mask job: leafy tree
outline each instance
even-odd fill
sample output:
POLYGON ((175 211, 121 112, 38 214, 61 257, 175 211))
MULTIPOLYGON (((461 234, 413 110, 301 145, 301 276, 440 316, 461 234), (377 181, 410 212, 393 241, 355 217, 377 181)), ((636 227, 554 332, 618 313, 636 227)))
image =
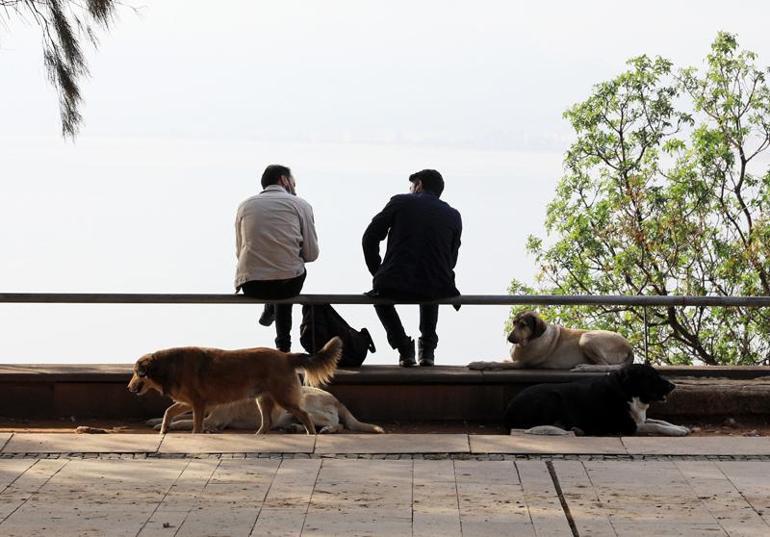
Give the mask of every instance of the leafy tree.
MULTIPOLYGON (((576 139, 565 155, 565 172, 547 209, 545 226, 552 242, 530 236, 527 247, 539 266, 535 287, 513 280, 510 293, 673 295, 770 295, 770 169, 760 159, 770 146, 770 91, 766 80, 767 70, 755 67, 756 55, 740 49, 734 35, 719 33, 702 69, 690 68, 674 71, 672 63, 662 58, 637 57, 628 62, 629 69, 612 80, 594 86, 593 94, 564 113, 576 132, 576 139)), ((746 308, 649 308, 648 319, 650 360, 668 363, 743 364, 770 363, 770 312, 746 308)), ((587 308, 562 306, 549 309, 544 315, 562 324, 619 330, 639 348, 645 331, 643 308, 612 306, 587 308)))
POLYGON ((94 46, 98 45, 95 29, 99 27, 106 29, 113 18, 118 0, 0 0, 0 8, 4 9, 7 16, 17 16, 30 19, 41 28, 44 62, 49 79, 58 92, 62 129, 62 135, 73 137, 77 134, 82 118, 79 109, 82 99, 79 86, 82 78, 88 75, 88 70, 81 46, 81 38, 86 37, 94 46))

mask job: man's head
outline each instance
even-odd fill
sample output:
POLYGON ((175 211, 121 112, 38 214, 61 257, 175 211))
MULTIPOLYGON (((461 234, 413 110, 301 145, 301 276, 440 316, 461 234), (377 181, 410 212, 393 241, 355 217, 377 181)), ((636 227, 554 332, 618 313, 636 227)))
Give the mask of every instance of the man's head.
POLYGON ((420 192, 429 192, 439 197, 444 189, 444 179, 438 171, 431 169, 426 169, 415 173, 410 176, 409 180, 412 184, 411 191, 415 193, 420 192))
POLYGON ((268 166, 263 173, 261 181, 262 188, 265 188, 272 185, 278 185, 282 187, 289 193, 295 194, 295 182, 293 177, 289 168, 281 165, 273 164, 268 166))

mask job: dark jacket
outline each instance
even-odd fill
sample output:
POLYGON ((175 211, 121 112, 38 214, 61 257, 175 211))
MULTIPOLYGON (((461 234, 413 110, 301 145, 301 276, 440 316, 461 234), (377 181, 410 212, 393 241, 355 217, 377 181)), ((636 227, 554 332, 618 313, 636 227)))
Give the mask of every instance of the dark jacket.
POLYGON ((457 260, 462 228, 461 214, 432 193, 422 192, 413 194, 403 194, 394 196, 382 211, 373 218, 363 236, 363 247, 366 264, 373 277, 373 289, 379 294, 385 296, 436 299, 456 296, 460 294, 456 287, 454 270, 457 260), (384 260, 380 259, 379 244, 387 235, 388 239, 384 260))

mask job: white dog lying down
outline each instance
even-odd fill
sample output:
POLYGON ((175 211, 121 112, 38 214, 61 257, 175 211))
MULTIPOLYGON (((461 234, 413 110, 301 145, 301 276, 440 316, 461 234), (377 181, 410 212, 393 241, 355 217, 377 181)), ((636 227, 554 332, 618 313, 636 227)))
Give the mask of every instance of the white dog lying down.
POLYGON ((518 314, 513 321, 513 327, 508 337, 508 341, 513 344, 511 351, 511 361, 497 362, 487 362, 481 361, 468 364, 468 368, 476 370, 496 370, 528 368, 555 369, 602 372, 617 370, 633 362, 633 349, 624 337, 617 333, 603 330, 583 330, 567 328, 546 322, 534 310, 518 314))
MULTIPOLYGON (((320 433, 339 433, 346 429, 353 432, 384 433, 384 429, 379 426, 358 421, 353 415, 338 399, 328 392, 314 387, 302 386, 302 394, 305 409, 320 433)), ((205 432, 217 432, 227 428, 238 429, 259 429, 261 419, 255 399, 250 398, 211 408, 204 420, 203 427, 205 432)), ((277 429, 305 433, 304 425, 294 420, 293 416, 278 405, 274 405, 272 413, 273 430, 277 429)), ((170 426, 170 430, 192 430, 193 421, 189 414, 175 417, 170 426)), ((156 430, 160 429, 162 418, 147 420, 147 425, 153 426, 156 430)))

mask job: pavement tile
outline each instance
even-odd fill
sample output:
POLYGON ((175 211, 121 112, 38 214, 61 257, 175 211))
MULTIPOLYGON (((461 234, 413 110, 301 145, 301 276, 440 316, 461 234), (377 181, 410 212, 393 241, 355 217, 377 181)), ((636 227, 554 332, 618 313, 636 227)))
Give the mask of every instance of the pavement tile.
POLYGON ((348 482, 357 483, 363 481, 382 482, 392 484, 397 484, 412 479, 413 466, 412 461, 391 460, 367 460, 345 459, 324 459, 318 482, 348 482))
POLYGON ((462 536, 486 536, 511 535, 526 537, 536 537, 515 464, 511 461, 455 461, 456 485, 462 532, 462 536))
POLYGON ((157 451, 161 439, 159 435, 135 434, 100 434, 96 435, 65 433, 15 433, 3 448, 2 453, 65 453, 74 452, 97 453, 152 453, 157 451))
POLYGON ((13 433, 0 433, 0 451, 2 451, 2 449, 7 443, 10 439, 12 437, 13 433))
POLYGON ((552 479, 546 465, 543 461, 517 461, 516 466, 524 493, 524 500, 527 506, 537 536, 560 537, 572 537, 573 533, 565 516, 552 479))
POLYGON ((384 511, 376 508, 343 513, 333 512, 314 512, 311 508, 306 517, 304 527, 301 534, 304 537, 336 537, 340 536, 371 537, 399 537, 412 535, 412 523, 411 512, 401 513, 384 511))
POLYGON ((264 503, 263 510, 267 508, 276 510, 302 508, 302 518, 312 495, 322 461, 318 459, 287 459, 282 461, 273 480, 264 503))
POLYGON ((522 434, 513 434, 509 436, 499 435, 470 435, 471 453, 529 454, 626 454, 626 449, 619 438, 593 437, 546 436, 522 434))
POLYGON ((240 506, 201 509, 192 511, 182 524, 177 533, 173 534, 177 537, 248 537, 257 519, 259 512, 259 507, 246 501, 240 506))
POLYGON ((652 455, 662 454, 675 455, 770 455, 770 437, 723 437, 622 437, 622 442, 629 454, 652 455))
POLYGON ((0 494, 8 486, 21 476, 25 472, 37 461, 28 459, 9 459, 5 460, 0 460, 0 494))
POLYGON ((498 483, 519 485, 519 478, 514 461, 454 461, 455 473, 455 477, 458 482, 469 483, 494 484, 498 483))
POLYGON ((298 508, 272 508, 264 507, 260 512, 256 523, 251 533, 252 537, 300 537, 305 520, 306 505, 298 508))
POLYGON ((698 496, 691 483, 680 471, 674 461, 639 461, 632 464, 619 464, 613 461, 558 461, 553 464, 561 486, 580 535, 617 535, 621 536, 652 535, 658 536, 701 535, 727 536, 716 518, 698 496))
MULTIPOLYGON (((761 493, 764 500, 757 507, 751 504, 750 496, 743 496, 750 491, 745 485, 738 489, 741 480, 739 475, 727 476, 729 469, 725 473, 718 463, 710 461, 676 461, 675 463, 680 472, 686 477, 697 498, 725 531, 731 536, 748 535, 764 535, 770 533, 770 528, 758 513, 762 511, 762 503, 770 507, 770 486, 766 485, 761 493)), ((767 473, 770 468, 770 463, 762 461, 759 465, 749 464, 755 467, 750 470, 767 473)))
POLYGON ((453 460, 433 461, 419 461, 414 461, 412 494, 413 510, 413 537, 461 537, 462 534, 453 460))
POLYGON ((431 483, 442 482, 455 482, 455 462, 451 460, 448 459, 444 460, 413 460, 413 478, 416 485, 424 481, 431 483))
POLYGON ((181 433, 165 435, 159 449, 159 453, 312 453, 316 437, 309 435, 270 434, 266 435, 246 434, 200 434, 181 433))
POLYGON ((770 461, 720 461, 715 463, 730 482, 739 490, 741 495, 763 520, 770 529, 770 478, 770 461))
POLYGON ((383 435, 359 434, 342 434, 340 435, 318 435, 315 452, 320 454, 369 453, 387 454, 414 453, 469 453, 468 436, 464 434, 413 434, 383 435))

